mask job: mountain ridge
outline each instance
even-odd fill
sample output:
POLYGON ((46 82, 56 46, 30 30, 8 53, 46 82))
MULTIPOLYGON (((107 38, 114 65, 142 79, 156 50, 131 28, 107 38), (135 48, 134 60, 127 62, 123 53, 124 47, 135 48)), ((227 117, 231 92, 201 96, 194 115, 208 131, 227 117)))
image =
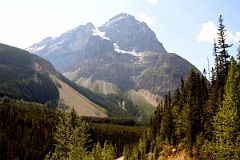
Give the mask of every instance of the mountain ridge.
MULTIPOLYGON (((143 97, 146 101, 153 100, 156 105, 167 92, 175 90, 180 84, 181 78, 186 79, 190 70, 193 69, 199 73, 200 73, 196 67, 183 58, 173 53, 168 53, 162 44, 157 38, 154 32, 148 27, 146 23, 138 21, 131 15, 124 13, 115 16, 101 26, 96 27, 91 23, 77 27, 64 33, 49 43, 49 39, 45 39, 46 44, 38 43, 28 48, 38 50, 34 53, 50 61, 56 68, 59 71, 71 80, 74 81, 80 85, 89 89, 94 92, 107 95, 112 94, 122 96, 129 91, 133 90, 137 93, 142 90, 144 90, 155 99, 148 98, 150 96, 143 97), (39 50, 43 45, 48 47, 39 50), (54 48, 49 46, 59 46, 54 48)), ((122 104, 124 100, 118 101, 116 103, 122 104)))
POLYGON ((79 116, 88 116, 107 117, 107 111, 101 107, 94 103, 70 86, 68 81, 63 82, 61 79, 61 74, 59 74, 49 62, 42 58, 32 54, 24 50, 14 47, 0 43, 0 93, 0 97, 4 97, 6 96, 13 99, 21 100, 40 103, 45 104, 49 107, 54 108, 59 106, 59 101, 63 102, 66 105, 75 109, 79 116), (74 96, 74 100, 72 99, 74 96))
POLYGON ((117 15, 109 19, 110 20, 98 28, 100 29, 98 30, 105 32, 106 36, 114 42, 112 43, 117 43, 120 48, 127 51, 131 51, 133 50, 137 52, 150 51, 154 52, 167 53, 161 42, 159 42, 154 32, 149 28, 145 22, 141 22, 135 19, 135 17, 129 14, 125 13, 121 13, 117 15), (149 44, 148 41, 152 41, 149 44), (137 43, 138 41, 142 43, 137 43), (124 38, 124 41, 121 39, 124 38))

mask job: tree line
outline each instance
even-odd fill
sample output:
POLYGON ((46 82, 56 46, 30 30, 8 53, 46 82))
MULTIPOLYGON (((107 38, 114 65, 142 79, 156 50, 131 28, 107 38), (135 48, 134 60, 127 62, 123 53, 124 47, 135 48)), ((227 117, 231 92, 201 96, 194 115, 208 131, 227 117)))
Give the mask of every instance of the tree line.
POLYGON ((213 53, 215 57, 215 65, 212 69, 210 81, 208 81, 205 74, 198 73, 193 70, 191 71, 187 80, 181 80, 181 86, 173 93, 168 93, 158 106, 151 120, 151 123, 148 130, 140 140, 139 143, 131 146, 125 146, 124 151, 124 159, 156 159, 159 157, 166 157, 172 154, 172 152, 185 149, 190 157, 194 157, 200 159, 215 159, 219 160, 232 159, 240 159, 240 49, 238 49, 237 59, 230 57, 228 50, 232 45, 226 42, 227 35, 222 16, 220 16, 216 42, 214 39, 214 46, 213 53))
POLYGON ((59 109, 63 108, 64 112, 56 110, 57 109, 48 106, 32 102, 28 102, 21 100, 15 100, 5 97, 0 99, 0 159, 56 159, 86 159, 99 160, 103 159, 106 160, 113 159, 122 155, 124 145, 128 144, 137 143, 141 135, 145 128, 142 126, 135 126, 135 122, 131 119, 113 118, 96 119, 88 117, 78 117, 74 110, 70 110, 68 106, 62 107, 58 106, 57 108, 59 109), (125 126, 130 124, 133 126, 125 126))
POLYGON ((9 159, 44 159, 45 155, 54 147, 53 145, 54 141, 53 136, 53 132, 55 131, 55 127, 58 121, 58 114, 54 111, 40 104, 21 101, 15 101, 5 97, 2 99, 0 99, 0 159, 8 160, 9 159))

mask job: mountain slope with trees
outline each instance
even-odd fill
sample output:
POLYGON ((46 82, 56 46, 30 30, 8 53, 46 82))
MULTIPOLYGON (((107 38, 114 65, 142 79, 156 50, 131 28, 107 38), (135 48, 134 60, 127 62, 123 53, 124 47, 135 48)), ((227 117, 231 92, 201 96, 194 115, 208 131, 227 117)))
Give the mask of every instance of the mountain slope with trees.
MULTIPOLYGON (((107 112, 111 112, 110 110, 104 111, 102 107, 92 102, 81 94, 81 90, 76 90, 70 85, 73 83, 66 79, 64 79, 62 75, 57 72, 51 64, 47 61, 43 59, 24 50, 10 46, 2 44, 0 44, 0 97, 6 96, 13 99, 22 99, 26 101, 35 102, 44 104, 46 103, 50 107, 56 108, 59 102, 62 103, 62 99, 65 104, 75 108, 79 115, 92 116, 107 116, 107 112), (74 95, 75 101, 70 100, 73 97, 65 96, 67 91, 69 95, 74 95)), ((104 97, 99 100, 104 102, 104 97)), ((111 108, 111 106, 108 107, 111 108)))
POLYGON ((124 149, 124 159, 149 159, 166 158, 170 156, 173 158, 176 153, 180 154, 185 153, 189 159, 211 159, 215 160, 236 159, 240 159, 240 106, 239 108, 240 100, 240 85, 239 81, 240 77, 240 58, 239 60, 240 49, 236 61, 234 57, 230 58, 230 54, 228 52, 228 48, 232 46, 226 42, 226 30, 223 24, 222 16, 219 17, 218 36, 217 40, 214 44, 215 65, 212 72, 211 82, 209 82, 206 77, 197 73, 193 70, 191 71, 187 80, 186 81, 182 80, 181 85, 174 93, 168 93, 155 111, 148 130, 140 139, 139 143, 130 146, 126 145, 124 149))
POLYGON ((58 99, 59 97, 58 89, 48 76, 48 73, 55 74, 57 73, 50 63, 43 59, 35 55, 33 55, 26 51, 13 47, 2 44, 0 44, 0 86, 0 97, 7 96, 16 99, 23 99, 28 101, 32 101, 41 103, 45 103, 48 101, 53 101, 58 99))

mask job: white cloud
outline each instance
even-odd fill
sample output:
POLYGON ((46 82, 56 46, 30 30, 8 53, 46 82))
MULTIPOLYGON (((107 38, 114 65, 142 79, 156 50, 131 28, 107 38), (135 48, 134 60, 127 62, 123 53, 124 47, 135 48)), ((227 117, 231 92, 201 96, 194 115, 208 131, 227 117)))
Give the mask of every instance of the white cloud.
POLYGON ((39 41, 48 36, 53 36, 57 35, 65 30, 66 27, 61 23, 61 19, 57 17, 53 16, 50 16, 46 13, 37 12, 37 11, 33 9, 29 6, 21 5, 23 6, 12 6, 12 10, 4 13, 5 14, 0 15, 0 20, 1 18, 0 24, 1 28, 0 35, 0 43, 4 43, 18 47, 23 48, 23 49, 29 46, 34 43, 39 41))
MULTIPOLYGON (((197 37, 197 40, 200 42, 206 42, 213 43, 215 37, 216 40, 217 38, 217 26, 213 23, 215 22, 209 21, 204 23, 203 23, 199 33, 197 37)), ((227 37, 226 42, 229 43, 234 43, 239 41, 240 39, 240 32, 236 32, 235 34, 229 31, 226 32, 227 37)))
POLYGON ((202 28, 201 28, 199 33, 197 37, 197 40, 200 42, 208 42, 213 43, 214 39, 216 36, 217 32, 217 28, 215 24, 211 21, 207 22, 206 22, 202 24, 202 28))
POLYGON ((139 20, 144 22, 148 24, 146 25, 152 26, 153 25, 155 21, 155 17, 150 16, 148 15, 144 12, 139 12, 136 18, 139 20))
POLYGON ((228 43, 232 43, 237 42, 237 38, 234 34, 229 31, 226 32, 227 37, 226 42, 228 43))
POLYGON ((235 37, 236 39, 235 40, 239 42, 240 40, 240 32, 236 32, 235 37))

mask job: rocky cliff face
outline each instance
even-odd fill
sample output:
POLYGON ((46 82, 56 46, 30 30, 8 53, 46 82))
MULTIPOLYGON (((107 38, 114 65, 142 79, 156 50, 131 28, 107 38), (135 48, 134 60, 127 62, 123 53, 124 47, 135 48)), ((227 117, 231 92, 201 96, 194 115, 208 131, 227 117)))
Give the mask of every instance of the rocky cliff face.
POLYGON ((134 17, 128 14, 122 13, 110 19, 108 22, 101 26, 99 28, 100 31, 105 32, 106 36, 110 38, 112 42, 117 44, 122 50, 139 52, 150 51, 163 53, 167 53, 163 46, 158 40, 156 37, 155 33, 145 24, 147 23, 137 21, 134 17))
POLYGON ((64 33, 60 36, 54 39, 50 37, 47 38, 38 43, 35 44, 26 49, 27 50, 40 56, 50 61, 55 67, 58 71, 63 72, 72 71, 78 68, 79 60, 86 59, 91 59, 92 57, 96 57, 100 56, 105 53, 112 52, 114 49, 113 44, 107 39, 100 37, 99 31, 95 29, 94 25, 91 23, 87 23, 86 25, 82 25, 64 33))
POLYGON ((128 14, 122 13, 117 15, 101 26, 97 28, 92 23, 87 23, 67 32, 56 38, 47 38, 40 42, 29 47, 28 50, 50 61, 58 71, 62 72, 67 77, 81 85, 97 92, 105 94, 116 94, 128 92, 130 90, 135 90, 137 91, 142 89, 152 94, 152 97, 160 97, 170 90, 174 90, 180 83, 180 78, 187 78, 188 72, 192 69, 198 70, 194 66, 184 59, 176 54, 168 53, 156 37, 155 33, 143 22, 139 22, 132 16, 128 14))

